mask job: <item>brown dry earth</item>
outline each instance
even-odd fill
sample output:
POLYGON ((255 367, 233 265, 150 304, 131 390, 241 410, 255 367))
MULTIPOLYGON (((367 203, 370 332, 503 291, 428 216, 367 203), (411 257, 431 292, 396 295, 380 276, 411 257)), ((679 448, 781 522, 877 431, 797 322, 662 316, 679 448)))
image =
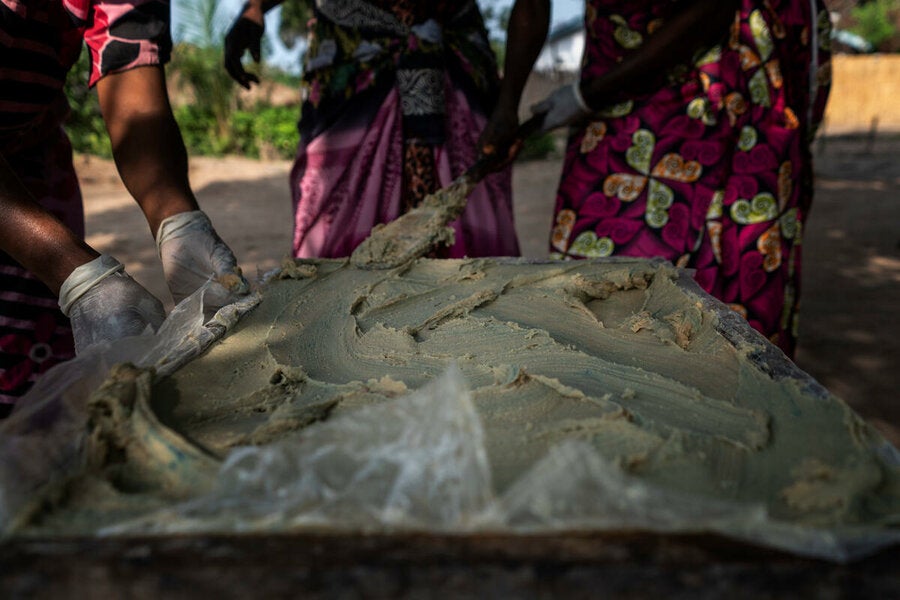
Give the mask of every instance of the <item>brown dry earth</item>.
MULTIPOLYGON (((900 445, 900 237, 900 137, 871 137, 820 138, 816 147, 817 188, 815 202, 804 237, 803 290, 800 346, 796 360, 798 365, 864 416, 896 445, 900 445)), ((219 159, 199 157, 191 159, 191 181, 200 202, 251 278, 277 266, 290 251, 292 219, 287 183, 289 162, 263 162, 233 157, 219 159)), ((153 240, 142 215, 122 186, 110 161, 78 156, 77 163, 86 203, 88 242, 99 250, 117 256, 137 280, 171 306, 153 240)), ((513 173, 517 226, 525 257, 545 258, 553 202, 560 169, 560 159, 517 164, 513 173)))

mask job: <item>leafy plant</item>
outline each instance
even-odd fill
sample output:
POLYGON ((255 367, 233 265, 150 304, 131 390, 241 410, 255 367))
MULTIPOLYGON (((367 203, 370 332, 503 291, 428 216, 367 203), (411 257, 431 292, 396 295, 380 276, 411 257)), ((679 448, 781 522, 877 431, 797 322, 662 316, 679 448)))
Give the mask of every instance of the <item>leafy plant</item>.
POLYGON ((98 98, 95 91, 88 87, 90 72, 90 56, 88 52, 82 51, 77 62, 68 75, 65 86, 65 90, 71 109, 65 124, 66 131, 70 138, 74 149, 78 152, 107 157, 111 156, 111 146, 100 110, 98 98))
MULTIPOLYGON (((220 12, 216 0, 195 0, 181 4, 180 28, 176 37, 185 40, 174 47, 170 69, 178 73, 172 80, 192 97, 193 103, 211 114, 214 122, 208 133, 215 139, 210 142, 214 147, 228 147, 230 134, 229 121, 232 113, 237 107, 236 85, 224 68, 222 45, 228 22, 220 12)), ((196 124, 193 118, 191 124, 196 124)))
POLYGON ((280 5, 281 12, 280 19, 279 36, 286 45, 291 46, 296 42, 298 38, 302 38, 306 36, 308 22, 313 17, 312 4, 311 0, 287 0, 280 5))
POLYGON ((555 154, 557 149, 556 144, 556 135, 550 132, 528 137, 524 143, 522 148, 517 157, 517 161, 524 161, 545 159, 555 154))
POLYGON ((900 31, 898 31, 898 21, 900 21, 900 0, 870 0, 860 4, 852 9, 851 15, 856 24, 850 30, 864 38, 881 51, 895 51, 900 50, 900 31))

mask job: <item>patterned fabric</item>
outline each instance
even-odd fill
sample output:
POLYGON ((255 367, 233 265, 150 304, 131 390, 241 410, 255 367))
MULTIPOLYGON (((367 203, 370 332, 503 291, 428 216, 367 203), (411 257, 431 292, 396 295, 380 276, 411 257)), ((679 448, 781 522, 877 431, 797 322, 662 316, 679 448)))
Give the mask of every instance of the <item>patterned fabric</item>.
MULTIPOLYGON (((79 235, 85 234, 81 196, 72 161, 71 147, 61 125, 69 111, 62 86, 85 41, 92 55, 91 85, 108 73, 167 61, 170 49, 167 0, 0 0, 0 151, 33 197, 79 235)), ((0 252, 0 416, 50 367, 75 356, 70 326, 50 290, 8 256, 0 252)))
MULTIPOLYGON (((74 357, 74 345, 69 321, 59 309, 56 296, 43 284, 6 254, 0 251, 0 405, 11 405, 28 390, 39 376, 53 366, 74 357)), ((71 147, 62 129, 57 129, 57 134, 43 143, 6 158, 32 196, 78 234, 84 235, 82 200, 72 162, 71 147)))
MULTIPOLYGON (((301 140, 291 180, 295 214, 294 254, 299 257, 314 256, 340 257, 349 255, 377 224, 391 221, 467 169, 477 158, 476 142, 495 100, 498 85, 497 68, 480 12, 474 0, 458 3, 407 0, 400 2, 353 0, 318 0, 305 66, 305 94, 300 123, 301 140)), ((510 170, 487 179, 470 198, 468 207, 456 225, 458 237, 448 256, 519 255, 511 207, 510 170)))
MULTIPOLYGON (((785 0, 743 0, 728 37, 688 65, 661 76, 651 92, 632 98, 619 98, 602 112, 599 119, 571 135, 557 199, 551 241, 551 256, 568 259, 617 255, 662 257, 680 266, 696 269, 695 278, 702 287, 743 315, 751 325, 791 356, 795 347, 800 276, 800 250, 804 223, 812 198, 811 140, 824 111, 830 80, 828 13, 821 2, 789 2, 785 0)), ((612 67, 665 20, 674 3, 670 1, 590 0, 585 17, 587 40, 582 77, 596 77, 612 67)))
MULTIPOLYGON (((394 220, 416 201, 405 192, 411 184, 403 179, 405 149, 399 105, 399 93, 391 88, 384 100, 375 106, 376 112, 370 119, 361 112, 349 110, 324 133, 306 142, 302 139, 291 175, 295 219, 294 254, 298 257, 347 257, 359 243, 367 237, 374 225, 394 220)), ((518 255, 519 250, 514 228, 509 170, 487 177, 470 195, 464 212, 452 225, 455 231, 455 243, 441 257, 518 255)), ((439 147, 428 148, 433 158, 435 180, 445 185, 476 160, 476 140, 486 123, 486 118, 468 106, 466 94, 455 88, 447 94, 448 140, 439 147)), ((419 157, 413 181, 427 182, 422 169, 426 163, 419 157)), ((423 191, 435 184, 423 183, 423 191)), ((415 148, 411 153, 419 154, 422 148, 415 148)))
POLYGON ((69 110, 63 91, 66 75, 78 58, 83 43, 87 44, 92 57, 91 86, 105 74, 148 64, 159 64, 168 61, 171 48, 168 23, 169 0, 0 0, 0 110, 0 150, 6 154, 54 135, 69 110))

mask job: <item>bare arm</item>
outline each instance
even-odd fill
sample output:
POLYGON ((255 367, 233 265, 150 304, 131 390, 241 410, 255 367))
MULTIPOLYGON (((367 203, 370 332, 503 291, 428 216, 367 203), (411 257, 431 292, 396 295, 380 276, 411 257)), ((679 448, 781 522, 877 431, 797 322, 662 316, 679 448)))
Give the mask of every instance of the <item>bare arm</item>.
POLYGON ((507 36, 504 69, 497 104, 482 135, 481 142, 481 149, 484 154, 492 154, 510 143, 518 123, 518 108, 522 93, 529 75, 546 39, 550 20, 550 0, 516 0, 511 12, 507 36))
POLYGON ((581 80, 581 92, 588 105, 594 108, 601 107, 633 94, 645 91, 645 86, 659 82, 658 77, 667 70, 690 60, 695 52, 720 40, 727 32, 739 7, 739 0, 682 0, 677 10, 663 26, 617 66, 598 78, 581 80))
POLYGON ((161 221, 176 214, 200 209, 189 185, 187 155, 182 138, 170 106, 162 66, 145 66, 104 76, 97 84, 100 105, 110 138, 115 161, 123 182, 146 216, 151 232, 155 238, 161 221))
POLYGON ((41 280, 54 294, 58 294, 61 284, 75 268, 96 258, 100 255, 87 245, 64 224, 35 201, 4 158, 0 155, 0 248, 41 280))

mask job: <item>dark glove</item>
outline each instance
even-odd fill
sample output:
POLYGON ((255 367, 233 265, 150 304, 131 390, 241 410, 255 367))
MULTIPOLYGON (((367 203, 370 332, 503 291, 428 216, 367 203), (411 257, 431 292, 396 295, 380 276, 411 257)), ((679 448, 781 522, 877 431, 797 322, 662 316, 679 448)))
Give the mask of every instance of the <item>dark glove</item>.
POLYGON ((226 70, 233 79, 244 88, 250 89, 251 82, 259 84, 259 80, 257 76, 244 70, 242 62, 243 53, 248 50, 254 62, 259 63, 261 58, 261 42, 264 32, 264 25, 242 15, 236 19, 226 35, 224 43, 224 61, 226 70))
POLYGON ((159 300, 124 272, 124 266, 112 256, 102 255, 94 260, 76 268, 62 284, 59 296, 59 304, 63 313, 70 318, 74 337, 76 354, 93 344, 141 334, 150 331, 155 332, 165 319, 165 311, 159 300))

